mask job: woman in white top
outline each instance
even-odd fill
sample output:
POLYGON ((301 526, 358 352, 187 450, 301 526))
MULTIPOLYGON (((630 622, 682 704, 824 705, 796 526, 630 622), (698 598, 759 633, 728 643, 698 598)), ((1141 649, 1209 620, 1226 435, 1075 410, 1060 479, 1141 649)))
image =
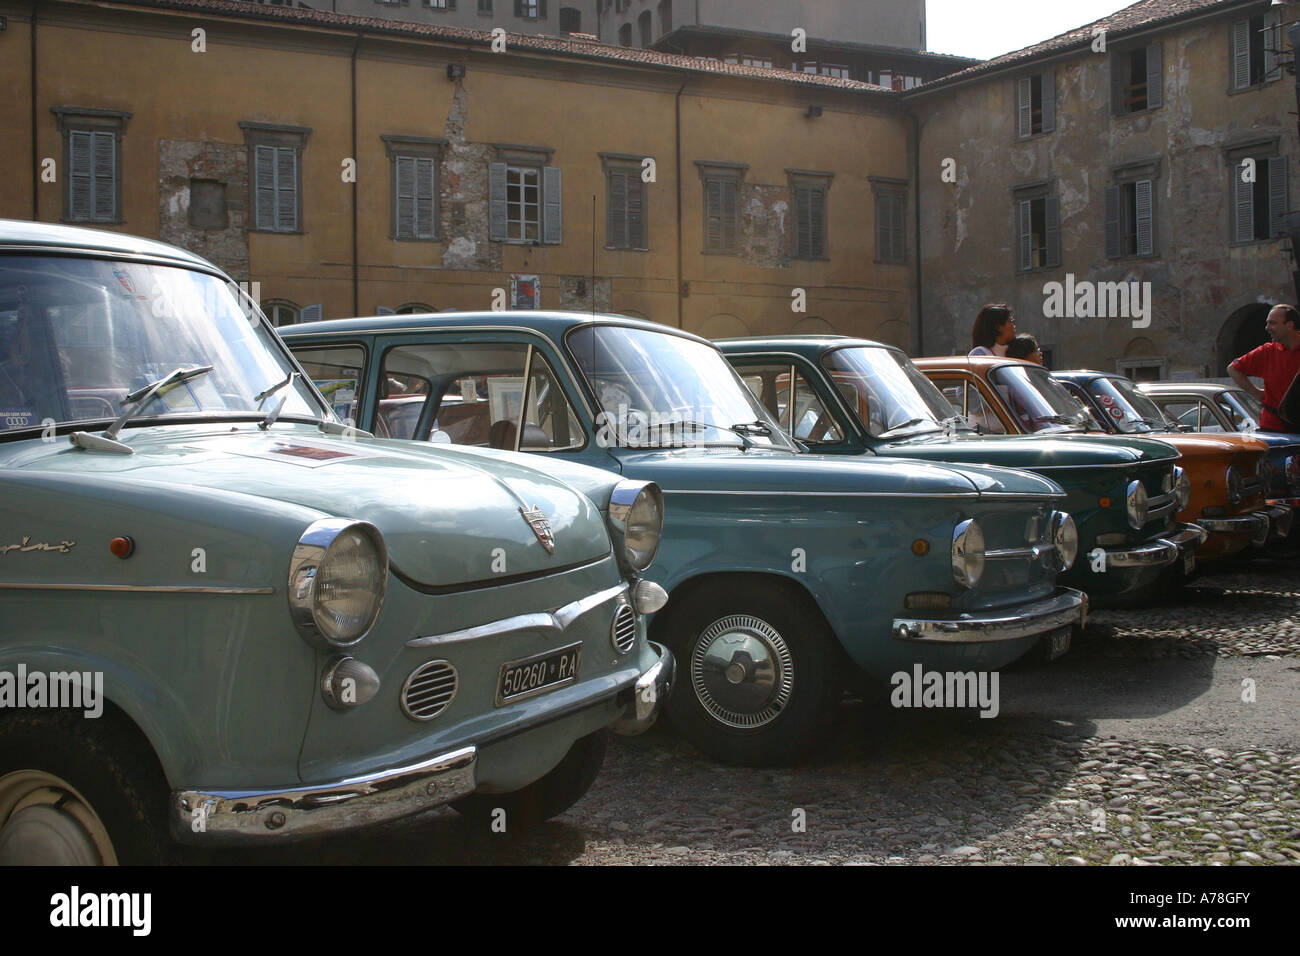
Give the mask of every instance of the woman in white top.
POLYGON ((1006 352, 1006 345, 1017 335, 1012 311, 1009 305, 1002 303, 990 303, 983 307, 977 315, 971 333, 972 347, 969 355, 1004 356, 1006 352))

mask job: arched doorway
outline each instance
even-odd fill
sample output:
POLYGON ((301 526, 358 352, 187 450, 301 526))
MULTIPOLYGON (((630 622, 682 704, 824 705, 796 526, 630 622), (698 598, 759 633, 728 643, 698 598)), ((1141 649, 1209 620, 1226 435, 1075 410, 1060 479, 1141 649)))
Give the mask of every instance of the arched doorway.
POLYGON ((1265 321, 1272 305, 1265 303, 1251 303, 1234 311, 1221 328, 1217 341, 1216 367, 1210 370, 1210 378, 1227 377, 1227 366, 1238 357, 1269 341, 1265 328, 1265 321))

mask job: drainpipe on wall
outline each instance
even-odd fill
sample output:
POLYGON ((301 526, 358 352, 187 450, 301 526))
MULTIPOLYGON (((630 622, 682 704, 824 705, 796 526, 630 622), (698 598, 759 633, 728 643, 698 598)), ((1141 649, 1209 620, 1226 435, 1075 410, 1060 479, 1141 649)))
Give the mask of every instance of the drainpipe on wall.
POLYGON ((32 208, 32 221, 39 221, 39 160, 37 138, 38 127, 37 116, 37 11, 39 0, 33 0, 31 9, 29 34, 30 48, 29 56, 30 64, 30 113, 32 208))
MULTIPOLYGON (((354 179, 351 196, 352 284, 353 301, 352 314, 356 316, 361 314, 359 307, 358 238, 358 205, 357 184, 354 179)), ((351 155, 355 163, 357 159, 357 81, 356 76, 357 56, 364 34, 358 33, 355 40, 350 59, 351 75, 351 155)))
POLYGON ((922 261, 921 220, 921 195, 920 182, 921 170, 919 152, 919 118, 908 108, 906 112, 911 122, 911 149, 913 156, 913 173, 915 236, 915 286, 917 326, 917 355, 925 356, 924 321, 924 314, 922 306, 922 261))
MULTIPOLYGON (((1300 304, 1300 271, 1294 267, 1300 262, 1300 213, 1288 211, 1284 219, 1284 227, 1290 236, 1293 270, 1293 283, 1296 294, 1296 302, 1300 304)), ((1300 105, 1300 22, 1290 24, 1287 30, 1289 41, 1297 55, 1293 57, 1292 67, 1295 72, 1297 105, 1300 105)), ((1298 130, 1300 130, 1300 120, 1298 120, 1298 130)))
POLYGON ((681 95, 689 82, 689 78, 680 86, 675 99, 675 125, 676 175, 677 182, 676 195, 676 230, 677 260, 676 291, 678 328, 684 329, 683 279, 682 191, 684 183, 682 168, 681 113, 681 95))

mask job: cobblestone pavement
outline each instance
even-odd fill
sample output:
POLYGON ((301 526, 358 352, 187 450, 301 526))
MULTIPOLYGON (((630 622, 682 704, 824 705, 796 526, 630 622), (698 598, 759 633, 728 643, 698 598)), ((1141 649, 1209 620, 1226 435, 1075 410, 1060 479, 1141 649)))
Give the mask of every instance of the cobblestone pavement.
POLYGON ((848 700, 828 744, 804 767, 759 770, 718 765, 664 729, 633 740, 615 740, 600 778, 580 803, 530 837, 473 830, 448 809, 367 837, 226 856, 238 862, 405 863, 753 864, 1010 863, 1091 864, 1295 864, 1300 855, 1300 566, 1258 561, 1207 575, 1176 604, 1094 613, 1086 638, 1055 664, 1021 666, 1002 674, 1000 715, 982 720, 973 712, 891 710, 885 699, 848 700))

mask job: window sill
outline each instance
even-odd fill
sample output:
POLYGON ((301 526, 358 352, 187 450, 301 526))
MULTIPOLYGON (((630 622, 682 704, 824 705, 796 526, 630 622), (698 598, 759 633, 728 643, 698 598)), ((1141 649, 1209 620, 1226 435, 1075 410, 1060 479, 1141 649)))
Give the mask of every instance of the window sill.
POLYGON ((1021 143, 1048 136, 1056 132, 1055 128, 1048 130, 1043 130, 1024 136, 1016 136, 1013 142, 1021 143))
POLYGON ((1148 107, 1138 110, 1120 112, 1112 110, 1112 117, 1119 119, 1137 117, 1157 112, 1164 108, 1162 105, 1155 107, 1148 107))
POLYGON ((1134 261, 1148 261, 1161 259, 1162 255, 1158 252, 1144 255, 1134 254, 1129 254, 1112 257, 1107 256, 1107 261, 1111 262, 1134 261))
POLYGON ((69 218, 65 216, 60 218, 59 223, 76 226, 112 226, 125 225, 127 220, 121 219, 103 219, 69 218))
POLYGON ((390 240, 396 242, 419 243, 436 243, 442 241, 441 237, 436 235, 431 237, 410 237, 390 235, 390 240))
POLYGON ((605 251, 630 252, 649 252, 649 247, 613 246, 607 245, 604 247, 605 251))
POLYGON ((703 249, 701 252, 702 255, 739 257, 743 255, 740 250, 715 250, 703 249))
POLYGON ((1238 248, 1268 245, 1280 242, 1287 237, 1279 235, 1271 238, 1259 238, 1243 241, 1233 241, 1229 242, 1229 248, 1238 248))
POLYGON ((810 256, 806 257, 795 255, 791 255, 789 260, 797 262, 830 262, 831 260, 829 256, 810 256))
POLYGON ((300 229, 290 230, 285 230, 263 229, 253 227, 249 227, 247 231, 251 233, 255 233, 271 235, 305 235, 305 231, 300 229))
POLYGON ((1238 88, 1230 88, 1226 90, 1226 95, 1232 96, 1239 94, 1255 92, 1259 91, 1279 81, 1281 77, 1267 80, 1244 87, 1238 88))

